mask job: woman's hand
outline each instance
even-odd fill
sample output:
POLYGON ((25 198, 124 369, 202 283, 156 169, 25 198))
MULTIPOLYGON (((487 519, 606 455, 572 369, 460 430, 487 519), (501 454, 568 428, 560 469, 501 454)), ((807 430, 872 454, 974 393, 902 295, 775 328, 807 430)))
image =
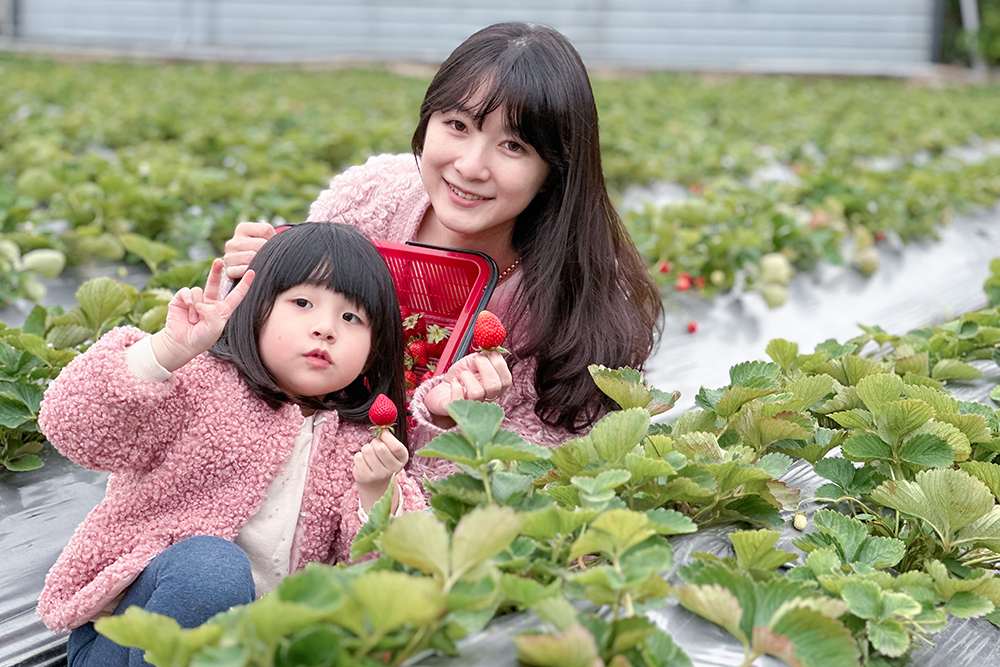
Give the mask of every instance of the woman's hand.
POLYGON ((275 230, 268 222, 242 222, 236 226, 233 238, 225 243, 225 250, 223 261, 227 277, 234 282, 241 279, 245 273, 250 262, 266 241, 275 235, 275 230))
POLYGON ((447 404, 455 400, 495 401, 510 387, 512 380, 511 373, 502 354, 495 351, 487 354, 477 352, 464 357, 451 366, 440 383, 427 393, 424 400, 426 406, 434 419, 435 424, 444 428, 449 428, 455 424, 446 411, 447 404))
POLYGON ((223 299, 219 299, 223 262, 217 258, 212 265, 204 291, 200 288, 183 288, 176 293, 170 302, 164 328, 153 336, 151 341, 157 362, 167 371, 174 372, 198 355, 208 350, 220 336, 227 320, 246 295, 253 281, 254 272, 247 272, 241 282, 223 299))
MULTIPOLYGON (((389 431, 385 431, 365 445, 354 457, 354 475, 358 490, 360 503, 365 512, 369 512, 376 501, 384 495, 393 475, 402 470, 409 458, 409 454, 405 446, 389 431)), ((397 484, 392 501, 392 513, 399 506, 399 488, 397 484)))

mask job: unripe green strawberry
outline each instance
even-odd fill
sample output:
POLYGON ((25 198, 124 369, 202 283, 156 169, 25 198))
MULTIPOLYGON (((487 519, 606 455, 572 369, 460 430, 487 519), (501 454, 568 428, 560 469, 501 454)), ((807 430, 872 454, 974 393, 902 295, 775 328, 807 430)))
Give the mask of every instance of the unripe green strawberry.
POLYGON ((772 283, 766 283, 761 288, 761 292, 765 300, 769 307, 774 308, 781 306, 787 301, 788 295, 788 289, 784 285, 772 283))
POLYGON ((879 268, 880 257, 878 249, 873 246, 869 246, 857 252, 854 259, 854 264, 858 271, 866 276, 870 276, 879 268))
POLYGON ((762 257, 760 262, 761 276, 761 281, 765 283, 777 283, 786 286, 794 275, 794 270, 790 262, 786 256, 779 252, 767 253, 762 257))
POLYGON ((808 520, 805 514, 799 512, 794 515, 793 520, 793 526, 796 530, 801 531, 805 530, 808 524, 808 520))
POLYGON ((60 250, 42 248, 31 251, 22 256, 22 265, 25 270, 31 271, 41 276, 49 278, 55 278, 61 273, 66 263, 66 257, 60 250))
POLYGON ((377 437, 385 430, 393 431, 393 426, 396 422, 397 416, 397 409, 395 404, 384 394, 379 394, 373 402, 369 410, 369 417, 373 424, 372 430, 374 431, 377 437))
POLYGON ((507 352, 501 346, 506 336, 506 332, 498 317, 489 311, 483 310, 479 314, 474 325, 472 345, 474 349, 484 352, 497 351, 507 352))

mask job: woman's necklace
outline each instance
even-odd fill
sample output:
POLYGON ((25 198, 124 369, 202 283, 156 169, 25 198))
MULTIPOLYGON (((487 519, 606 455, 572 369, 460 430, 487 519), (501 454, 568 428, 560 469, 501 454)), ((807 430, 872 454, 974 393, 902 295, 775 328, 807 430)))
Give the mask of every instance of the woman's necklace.
POLYGON ((514 270, 518 266, 520 261, 520 257, 517 257, 513 263, 505 270, 500 275, 498 279, 497 284, 502 283, 514 270))

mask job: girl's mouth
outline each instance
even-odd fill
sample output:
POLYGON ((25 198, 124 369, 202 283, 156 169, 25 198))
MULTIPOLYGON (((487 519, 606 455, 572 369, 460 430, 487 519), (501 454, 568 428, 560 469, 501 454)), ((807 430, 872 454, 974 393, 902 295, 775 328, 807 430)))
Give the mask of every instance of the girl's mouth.
POLYGON ((324 350, 317 348, 304 355, 308 359, 319 365, 328 365, 332 363, 332 360, 328 353, 324 350))
POLYGON ((449 182, 445 181, 446 184, 453 193, 460 198, 469 201, 483 201, 490 198, 476 195, 457 188, 449 182))

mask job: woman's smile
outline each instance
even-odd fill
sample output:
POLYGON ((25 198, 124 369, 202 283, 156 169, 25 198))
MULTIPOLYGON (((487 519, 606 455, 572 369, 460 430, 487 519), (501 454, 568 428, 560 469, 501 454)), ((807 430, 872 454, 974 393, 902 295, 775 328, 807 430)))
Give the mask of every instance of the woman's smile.
POLYGON ((451 191, 459 198, 465 201, 472 202, 485 201, 493 198, 491 198, 477 195, 459 188, 445 178, 445 182, 451 191))

